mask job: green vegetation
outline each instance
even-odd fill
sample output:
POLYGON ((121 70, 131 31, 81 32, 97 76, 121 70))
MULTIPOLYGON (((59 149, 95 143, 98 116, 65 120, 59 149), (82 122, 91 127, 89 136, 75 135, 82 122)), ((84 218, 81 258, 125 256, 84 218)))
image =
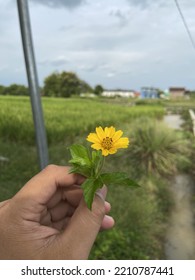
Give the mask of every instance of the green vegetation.
MULTIPOLYGON (((121 125, 128 124, 134 119, 140 116, 140 115, 161 118, 164 113, 164 109, 160 107, 151 108, 150 107, 126 107, 90 100, 77 99, 43 98, 43 106, 45 118, 45 122, 49 143, 63 142, 72 141, 77 136, 81 136, 85 135, 99 125, 105 126, 114 125, 117 127, 121 127, 121 125)), ((34 143, 34 130, 29 98, 23 97, 5 97, 1 96, 0 101, 1 105, 0 110, 0 138, 5 141, 12 140, 10 141, 32 144, 34 143)))
POLYGON ((94 92, 95 94, 100 96, 104 90, 102 86, 100 85, 96 85, 94 89, 94 92))
POLYGON ((45 78, 44 82, 44 86, 42 91, 44 96, 59 97, 69 97, 73 95, 78 95, 84 92, 91 92, 93 91, 91 87, 84 81, 78 78, 78 77, 75 73, 71 72, 64 72, 64 71, 60 73, 56 72, 52 74, 45 78))
POLYGON ((173 130, 168 128, 164 123, 160 123, 155 120, 141 118, 135 122, 134 122, 131 135, 132 143, 129 150, 126 155, 128 161, 131 165, 135 167, 137 173, 152 174, 157 174, 166 176, 175 174, 179 166, 185 166, 191 164, 189 159, 191 151, 189 145, 189 141, 185 138, 181 132, 177 132, 173 130))
MULTIPOLYGON (((191 149, 191 157, 190 155, 191 165, 189 169, 188 167, 188 171, 195 177, 195 160, 194 162, 195 154, 195 138, 193 132, 193 123, 189 113, 189 111, 188 109, 184 109, 181 114, 182 117, 184 122, 182 125, 183 131, 184 129, 185 137, 190 141, 191 149)), ((192 105, 190 108, 190 109, 193 108, 193 102, 192 105)), ((194 109, 195 111, 195 106, 194 109)))
MULTIPOLYGON (((105 167, 107 171, 117 171, 127 172, 132 179, 137 179, 142 187, 135 190, 131 190, 119 185, 109 188, 108 199, 112 205, 112 214, 116 221, 115 229, 100 233, 91 253, 90 259, 163 259, 163 245, 166 222, 172 201, 169 191, 169 182, 163 175, 169 175, 177 169, 187 165, 183 153, 189 153, 187 141, 180 134, 172 132, 154 120, 161 120, 165 112, 164 106, 154 104, 134 106, 126 106, 126 104, 117 104, 107 103, 103 100, 84 100, 80 98, 59 99, 42 97, 49 146, 50 163, 62 165, 67 165, 70 156, 67 147, 73 143, 84 143, 88 133, 92 131, 99 125, 105 126, 113 125, 118 129, 125 130, 125 136, 129 134, 132 145, 127 152, 122 150, 110 157, 105 167), (181 154, 180 161, 174 154, 181 154)), ((0 201, 11 197, 34 175, 38 172, 38 167, 33 124, 29 97, 20 97, 0 96, 0 156, 8 158, 8 162, 0 160, 0 201)))
POLYGON ((116 186, 111 189, 109 195, 109 200, 112 205, 112 212, 115 218, 116 222, 115 228, 111 231, 105 232, 101 232, 96 242, 93 250, 91 254, 91 259, 145 259, 143 260, 152 259, 164 259, 163 250, 163 246, 165 227, 165 216, 167 212, 170 209, 172 201, 166 184, 155 178, 142 181, 142 188, 131 191, 130 189, 120 186, 116 186), (149 184, 157 184, 159 191, 158 190, 154 196, 152 194, 149 188, 149 184), (162 198, 160 192, 161 187, 163 189, 164 199, 166 195, 166 201, 162 203, 162 198))
MULTIPOLYGON (((40 93, 45 96, 54 97, 69 97, 79 95, 82 93, 90 93, 94 92, 95 94, 99 95, 102 93, 103 89, 101 85, 97 85, 94 89, 86 82, 82 80, 78 77, 76 73, 62 71, 64 72, 55 72, 46 77, 44 81, 44 85, 43 88, 40 88, 40 93)), ((26 96, 29 95, 29 90, 27 86, 16 84, 11 84, 10 86, 6 86, 0 85, 0 95, 22 96, 26 96)))
POLYGON ((10 84, 12 85, 5 87, 7 86, 4 86, 0 85, 0 95, 6 95, 21 96, 25 96, 29 95, 29 91, 27 87, 23 85, 14 84, 10 84))

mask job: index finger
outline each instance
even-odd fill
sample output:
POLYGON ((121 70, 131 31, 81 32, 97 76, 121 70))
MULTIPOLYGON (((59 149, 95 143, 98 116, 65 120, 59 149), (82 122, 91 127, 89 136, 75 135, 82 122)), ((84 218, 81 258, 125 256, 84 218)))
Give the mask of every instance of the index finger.
POLYGON ((27 183, 18 193, 16 196, 24 196, 35 200, 39 203, 42 204, 46 204, 51 198, 54 195, 58 188, 63 188, 70 187, 75 185, 79 185, 83 182, 84 178, 81 175, 77 174, 69 174, 69 172, 70 168, 68 167, 53 165, 49 165, 43 170, 35 176, 29 181, 27 183))

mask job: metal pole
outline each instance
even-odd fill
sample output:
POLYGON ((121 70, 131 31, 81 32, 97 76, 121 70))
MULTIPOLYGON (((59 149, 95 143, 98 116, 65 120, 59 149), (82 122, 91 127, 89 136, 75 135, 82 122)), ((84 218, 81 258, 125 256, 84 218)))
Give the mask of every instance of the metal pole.
POLYGON ((38 151, 40 167, 42 169, 47 165, 49 160, 48 157, 48 151, 46 135, 44 123, 43 114, 41 103, 40 93, 37 74, 35 62, 35 58, 33 48, 33 44, 31 30, 30 19, 28 5, 28 0, 17 0, 18 9, 20 25, 23 47, 25 61, 29 87, 30 93, 34 124, 35 127, 36 141, 38 151))

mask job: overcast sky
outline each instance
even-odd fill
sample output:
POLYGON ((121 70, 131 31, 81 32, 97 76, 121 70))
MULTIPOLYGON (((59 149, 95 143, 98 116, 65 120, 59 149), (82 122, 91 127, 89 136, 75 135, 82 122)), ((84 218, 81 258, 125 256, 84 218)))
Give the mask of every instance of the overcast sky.
MULTIPOLYGON (((109 89, 118 88, 139 90, 141 86, 153 86, 165 89, 171 86, 183 86, 189 89, 195 89, 195 48, 193 48, 175 4, 174 0, 72 0, 29 0, 31 23, 39 81, 40 85, 43 85, 44 78, 55 71, 75 71, 81 79, 85 80, 92 86, 100 84, 109 89)), ((27 84, 16 3, 16 0, 0 0, 0 84, 7 85, 14 83, 27 84)), ((195 41, 195 0, 178 0, 192 35, 195 41)))

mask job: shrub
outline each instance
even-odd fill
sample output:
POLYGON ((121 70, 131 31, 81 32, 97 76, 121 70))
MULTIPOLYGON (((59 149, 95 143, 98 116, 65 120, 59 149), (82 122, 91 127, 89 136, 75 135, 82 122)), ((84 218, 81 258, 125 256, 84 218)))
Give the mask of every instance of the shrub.
POLYGON ((189 141, 184 138, 182 133, 169 128, 165 124, 157 122, 153 120, 149 119, 141 119, 134 122, 134 125, 132 129, 131 137, 132 141, 130 146, 129 153, 127 153, 127 160, 131 165, 132 167, 136 167, 137 173, 151 174, 154 173, 162 175, 171 175, 177 172, 178 166, 186 166, 189 162, 190 149, 189 146, 189 141))

